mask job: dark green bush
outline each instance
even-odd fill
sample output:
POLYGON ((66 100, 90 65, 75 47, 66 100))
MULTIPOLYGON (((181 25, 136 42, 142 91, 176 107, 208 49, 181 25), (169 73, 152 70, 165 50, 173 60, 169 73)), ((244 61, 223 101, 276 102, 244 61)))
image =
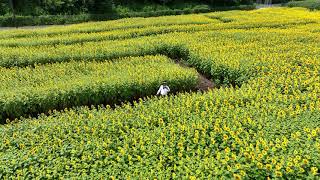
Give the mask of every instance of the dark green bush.
POLYGON ((290 7, 303 7, 313 10, 320 10, 320 0, 308 0, 306 1, 294 1, 287 3, 287 6, 290 7))
MULTIPOLYGON (((88 13, 93 14, 108 14, 113 13, 116 7, 120 6, 127 7, 132 11, 153 11, 164 10, 183 9, 187 8, 194 9, 198 9, 198 5, 203 6, 200 9, 209 7, 208 8, 224 6, 231 6, 243 4, 251 4, 254 2, 251 0, 198 0, 194 1, 190 0, 185 1, 179 0, 133 0, 135 1, 124 0, 58 0, 42 1, 36 0, 12 0, 16 15, 28 16, 53 15, 67 15, 84 14, 88 13)), ((8 0, 0 0, 0 15, 10 14, 12 13, 10 5, 8 0)))
MULTIPOLYGON (((220 11, 236 9, 248 10, 256 8, 254 5, 240 5, 242 6, 219 7, 213 8, 209 8, 209 6, 197 6, 192 9, 191 8, 170 10, 166 10, 146 12, 127 12, 107 14, 91 14, 69 15, 55 15, 33 16, 16 16, 16 26, 28 26, 45 25, 64 24, 81 23, 79 22, 96 21, 111 20, 115 19, 133 17, 152 17, 168 15, 177 15, 195 13, 203 13, 215 11, 220 11)), ((0 27, 11 27, 15 26, 14 20, 12 16, 0 16, 0 27)))

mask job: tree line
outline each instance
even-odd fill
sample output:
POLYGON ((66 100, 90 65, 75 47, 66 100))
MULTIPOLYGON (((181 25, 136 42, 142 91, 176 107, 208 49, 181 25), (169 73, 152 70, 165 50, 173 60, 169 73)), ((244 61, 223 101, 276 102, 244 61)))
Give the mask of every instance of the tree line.
MULTIPOLYGON (((44 15, 73 15, 86 13, 93 14, 105 14, 112 13, 114 7, 118 5, 126 6, 130 6, 130 4, 151 4, 168 5, 178 3, 183 3, 186 1, 180 0, 0 0, 0 15, 15 14, 24 16, 29 15, 33 16, 44 15)), ((192 0, 188 0, 190 2, 209 5, 213 7, 218 6, 230 6, 242 4, 250 4, 252 0, 192 0)))
POLYGON ((57 15, 61 14, 68 15, 86 13, 95 13, 93 14, 107 13, 110 11, 113 5, 113 0, 0 0, 0 15, 15 13, 19 15, 57 15))

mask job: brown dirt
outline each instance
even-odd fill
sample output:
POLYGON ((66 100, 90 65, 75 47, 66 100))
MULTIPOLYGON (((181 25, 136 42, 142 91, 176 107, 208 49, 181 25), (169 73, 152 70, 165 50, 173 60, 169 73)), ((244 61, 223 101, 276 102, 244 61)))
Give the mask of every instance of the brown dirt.
POLYGON ((199 83, 196 88, 201 91, 207 91, 211 89, 215 88, 215 87, 214 83, 210 80, 208 79, 204 76, 199 73, 199 81, 200 79, 199 83))
MULTIPOLYGON (((198 73, 199 78, 199 82, 197 86, 196 87, 197 90, 200 91, 209 91, 209 90, 214 88, 216 87, 215 85, 209 78, 197 71, 198 73)), ((182 67, 189 68, 193 68, 191 67, 186 64, 180 59, 175 59, 176 64, 177 64, 182 67)))

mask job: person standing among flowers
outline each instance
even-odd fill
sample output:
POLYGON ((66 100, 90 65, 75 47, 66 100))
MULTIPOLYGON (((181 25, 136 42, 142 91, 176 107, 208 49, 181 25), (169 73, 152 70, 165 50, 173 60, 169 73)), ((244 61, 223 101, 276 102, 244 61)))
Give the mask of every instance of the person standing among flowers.
POLYGON ((170 89, 166 82, 164 82, 160 87, 157 93, 157 95, 166 96, 170 91, 170 89))

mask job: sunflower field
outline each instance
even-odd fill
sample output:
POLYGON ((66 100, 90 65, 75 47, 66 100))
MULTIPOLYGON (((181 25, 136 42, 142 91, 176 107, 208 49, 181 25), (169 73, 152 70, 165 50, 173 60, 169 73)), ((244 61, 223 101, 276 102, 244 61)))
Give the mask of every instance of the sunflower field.
POLYGON ((55 109, 62 109, 75 106, 84 105, 91 105, 120 103, 126 100, 136 99, 154 93, 163 81, 170 83, 172 91, 183 90, 188 90, 188 86, 192 88, 196 86, 198 77, 195 70, 185 69, 174 64, 166 56, 145 56, 143 57, 128 57, 115 60, 112 62, 108 61, 104 62, 78 62, 58 63, 46 65, 36 65, 35 67, 17 68, 15 67, 10 69, 0 68, 1 76, 0 81, 2 85, 0 101, 3 106, 1 110, 2 119, 19 117, 24 115, 40 113, 55 109))
POLYGON ((134 18, 103 22, 93 22, 31 30, 0 30, 0 121, 0 179, 231 179, 320 179, 320 12, 297 8, 267 8, 250 11, 231 11, 192 15, 170 16, 151 18, 134 18), (199 73, 211 79, 217 87, 204 92, 195 90, 199 82, 199 73), (154 96, 160 84, 166 80, 172 91, 171 95, 163 97, 154 96))

